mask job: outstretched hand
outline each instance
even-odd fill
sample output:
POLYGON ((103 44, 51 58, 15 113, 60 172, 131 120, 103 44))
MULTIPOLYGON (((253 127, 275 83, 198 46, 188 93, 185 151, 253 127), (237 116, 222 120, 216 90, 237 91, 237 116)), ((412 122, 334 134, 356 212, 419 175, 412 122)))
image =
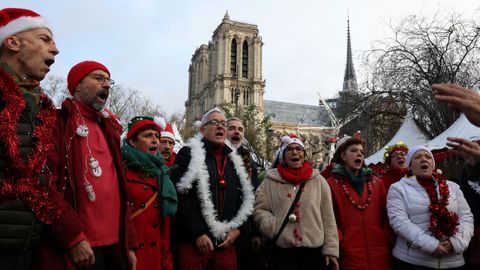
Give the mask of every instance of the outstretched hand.
POLYGON ((447 146, 452 148, 449 150, 455 154, 455 155, 460 156, 471 166, 473 166, 479 162, 480 162, 480 146, 478 143, 474 142, 461 138, 451 137, 447 137, 447 146))
POLYGON ((480 95, 472 90, 463 87, 455 84, 433 84, 432 89, 434 92, 434 98, 439 101, 448 103, 448 107, 454 110, 463 112, 466 116, 469 121, 473 124, 480 127, 480 95))

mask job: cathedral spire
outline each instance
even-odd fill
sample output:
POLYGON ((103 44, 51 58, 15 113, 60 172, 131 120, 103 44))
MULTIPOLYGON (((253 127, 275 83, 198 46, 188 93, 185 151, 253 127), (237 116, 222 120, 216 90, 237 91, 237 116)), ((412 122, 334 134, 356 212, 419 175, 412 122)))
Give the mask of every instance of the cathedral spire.
POLYGON ((349 15, 347 18, 347 57, 345 71, 344 78, 343 87, 342 91, 356 92, 357 90, 357 84, 355 72, 352 57, 351 40, 350 36, 349 15))
POLYGON ((228 9, 227 9, 223 19, 223 21, 229 21, 230 19, 229 12, 228 14, 228 9))

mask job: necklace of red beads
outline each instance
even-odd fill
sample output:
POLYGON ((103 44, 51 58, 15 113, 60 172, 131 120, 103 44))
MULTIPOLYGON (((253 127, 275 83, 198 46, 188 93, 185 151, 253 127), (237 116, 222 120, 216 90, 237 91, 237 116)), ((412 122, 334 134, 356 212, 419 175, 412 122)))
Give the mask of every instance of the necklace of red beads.
POLYGON ((368 192, 366 201, 364 204, 360 204, 352 198, 352 197, 346 186, 345 181, 349 181, 347 177, 341 176, 336 176, 339 181, 342 187, 343 192, 347 198, 352 204, 354 207, 361 211, 365 210, 369 205, 372 199, 373 191, 373 185, 372 180, 373 180, 371 175, 365 177, 365 181, 367 185, 367 192, 368 192))

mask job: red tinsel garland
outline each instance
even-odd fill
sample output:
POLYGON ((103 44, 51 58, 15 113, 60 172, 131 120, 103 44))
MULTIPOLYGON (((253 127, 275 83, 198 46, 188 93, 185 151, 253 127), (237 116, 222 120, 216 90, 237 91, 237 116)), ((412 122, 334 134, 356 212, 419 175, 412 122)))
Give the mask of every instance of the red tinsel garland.
POLYGON ((53 130, 56 120, 56 114, 51 100, 42 93, 40 97, 40 101, 42 108, 37 115, 36 121, 40 124, 35 125, 32 135, 32 139, 35 143, 35 146, 29 154, 27 160, 27 164, 23 163, 19 148, 20 139, 17 133, 17 124, 22 112, 26 105, 23 95, 18 86, 10 75, 4 71, 0 69, 0 92, 1 100, 5 103, 5 107, 0 112, 0 140, 5 148, 4 154, 6 165, 4 177, 0 182, 0 196, 1 200, 19 199, 26 203, 33 211, 37 219, 46 224, 50 224, 55 218, 61 215, 60 211, 56 208, 54 204, 48 200, 48 188, 40 186, 39 179, 39 175, 46 162, 46 155, 53 147, 53 130))
POLYGON ((431 212, 430 224, 429 229, 432 233, 437 239, 442 240, 447 239, 455 234, 458 230, 457 226, 459 225, 459 217, 457 213, 449 211, 447 208, 449 196, 449 192, 448 185, 445 179, 440 175, 435 175, 434 177, 437 181, 439 187, 440 199, 438 198, 436 190, 434 185, 429 186, 425 186, 426 191, 430 199, 430 203, 428 207, 431 212))

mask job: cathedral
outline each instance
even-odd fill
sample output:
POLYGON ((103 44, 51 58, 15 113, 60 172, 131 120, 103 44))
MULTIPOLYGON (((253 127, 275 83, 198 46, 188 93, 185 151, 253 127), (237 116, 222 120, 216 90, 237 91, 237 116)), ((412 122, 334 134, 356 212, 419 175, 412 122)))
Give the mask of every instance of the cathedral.
MULTIPOLYGON (((214 30, 211 41, 207 45, 203 44, 197 48, 192 57, 189 69, 188 99, 185 103, 186 109, 186 127, 192 127, 194 122, 202 117, 204 113, 215 107, 228 108, 232 111, 238 111, 252 105, 256 106, 259 112, 258 118, 269 115, 272 129, 265 133, 267 141, 278 140, 284 135, 292 133, 304 140, 308 158, 316 167, 320 167, 328 161, 329 146, 325 143, 329 138, 337 136, 338 130, 336 118, 329 106, 335 106, 335 99, 330 99, 328 103, 324 101, 317 106, 268 100, 264 100, 265 80, 262 75, 262 50, 263 44, 257 25, 231 20, 227 12, 219 26, 214 30)), ((347 91, 357 91, 357 84, 353 67, 350 40, 350 33, 348 28, 347 62, 342 92, 347 91)))

